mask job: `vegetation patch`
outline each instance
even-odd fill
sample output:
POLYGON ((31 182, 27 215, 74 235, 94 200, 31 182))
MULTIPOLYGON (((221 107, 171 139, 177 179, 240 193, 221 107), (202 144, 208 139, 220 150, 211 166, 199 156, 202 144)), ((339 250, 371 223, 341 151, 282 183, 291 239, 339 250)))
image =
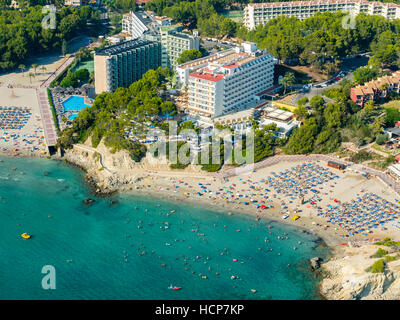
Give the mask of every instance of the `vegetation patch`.
POLYGON ((379 259, 373 263, 373 265, 366 269, 367 272, 376 273, 383 273, 385 270, 385 264, 384 259, 379 259))

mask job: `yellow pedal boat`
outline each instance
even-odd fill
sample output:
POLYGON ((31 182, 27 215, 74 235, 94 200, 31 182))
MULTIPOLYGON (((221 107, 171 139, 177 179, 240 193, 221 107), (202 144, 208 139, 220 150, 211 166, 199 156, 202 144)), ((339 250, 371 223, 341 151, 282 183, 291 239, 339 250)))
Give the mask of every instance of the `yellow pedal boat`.
POLYGON ((32 236, 26 233, 24 233, 20 236, 24 239, 30 239, 31 237, 32 236))

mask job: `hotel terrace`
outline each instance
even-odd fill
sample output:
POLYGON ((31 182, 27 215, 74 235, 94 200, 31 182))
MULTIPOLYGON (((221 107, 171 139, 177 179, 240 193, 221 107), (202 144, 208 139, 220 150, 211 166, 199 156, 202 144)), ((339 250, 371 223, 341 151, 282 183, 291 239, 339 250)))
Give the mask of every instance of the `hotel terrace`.
POLYGON ((207 123, 211 123, 213 118, 251 108, 256 104, 255 95, 260 92, 273 85, 274 65, 275 59, 264 50, 259 50, 254 43, 243 43, 242 47, 237 47, 225 54, 218 56, 209 57, 208 62, 201 58, 196 66, 196 60, 192 62, 192 67, 197 66, 194 71, 193 68, 188 77, 188 104, 185 111, 191 119, 207 123))
POLYGON ((396 19, 400 18, 400 5, 389 3, 383 3, 374 1, 356 0, 318 0, 316 1, 304 1, 282 2, 260 3, 254 3, 248 4, 244 11, 244 24, 249 29, 254 29, 260 24, 264 24, 273 19, 283 15, 291 17, 296 17, 302 21, 318 12, 331 12, 344 11, 351 12, 354 16, 363 13, 369 15, 379 15, 389 19, 396 19))
POLYGON ((386 97, 388 93, 393 91, 399 94, 400 88, 400 71, 396 71, 396 72, 388 76, 384 76, 377 79, 358 86, 351 89, 351 93, 350 96, 353 102, 363 107, 368 101, 374 101, 377 99, 386 97))

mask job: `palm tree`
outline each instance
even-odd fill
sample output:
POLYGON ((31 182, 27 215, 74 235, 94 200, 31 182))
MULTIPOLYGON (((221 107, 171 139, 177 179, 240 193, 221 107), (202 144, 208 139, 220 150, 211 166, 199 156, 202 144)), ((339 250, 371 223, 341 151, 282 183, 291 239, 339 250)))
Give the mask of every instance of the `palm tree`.
POLYGON ((35 77, 36 75, 36 73, 38 66, 37 64, 32 64, 32 67, 34 70, 35 77))
POLYGON ((293 72, 286 72, 285 76, 282 79, 282 84, 284 85, 285 91, 284 89, 284 94, 286 94, 287 85, 288 86, 290 86, 294 84, 296 80, 295 76, 293 72))
POLYGON ((24 71, 26 67, 25 65, 21 64, 17 67, 21 70, 22 73, 23 71, 23 77, 24 75, 24 71))
POLYGON ((48 69, 44 66, 42 66, 41 65, 40 70, 44 72, 43 73, 48 69))
POLYGON ((28 75, 30 79, 30 83, 32 83, 32 78, 36 77, 35 76, 34 72, 33 74, 31 71, 28 75))

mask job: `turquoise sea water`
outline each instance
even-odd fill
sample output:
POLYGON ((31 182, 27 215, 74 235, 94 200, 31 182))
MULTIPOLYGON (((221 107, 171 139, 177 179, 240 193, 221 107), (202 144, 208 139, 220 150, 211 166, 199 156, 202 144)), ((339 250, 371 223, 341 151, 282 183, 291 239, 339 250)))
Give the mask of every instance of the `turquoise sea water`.
POLYGON ((326 249, 319 249, 315 238, 290 227, 266 221, 257 222, 248 217, 214 212, 204 208, 129 195, 117 195, 107 198, 97 198, 93 205, 86 205, 81 201, 92 196, 90 187, 83 181, 83 172, 62 162, 50 160, 1 158, 0 173, 0 299, 313 299, 317 298, 317 281, 307 269, 309 259, 317 255, 322 256, 327 254, 326 249), (57 290, 43 290, 41 284, 43 275, 41 271, 44 265, 53 265, 56 270, 57 290), (24 240, 19 236, 24 232, 34 235, 32 239, 24 240), (183 287, 180 291, 167 290, 170 284, 183 287), (285 232, 289 240, 278 240, 285 232), (232 281, 231 275, 240 277, 232 281), (206 275, 208 279, 203 279, 200 275, 206 275))

